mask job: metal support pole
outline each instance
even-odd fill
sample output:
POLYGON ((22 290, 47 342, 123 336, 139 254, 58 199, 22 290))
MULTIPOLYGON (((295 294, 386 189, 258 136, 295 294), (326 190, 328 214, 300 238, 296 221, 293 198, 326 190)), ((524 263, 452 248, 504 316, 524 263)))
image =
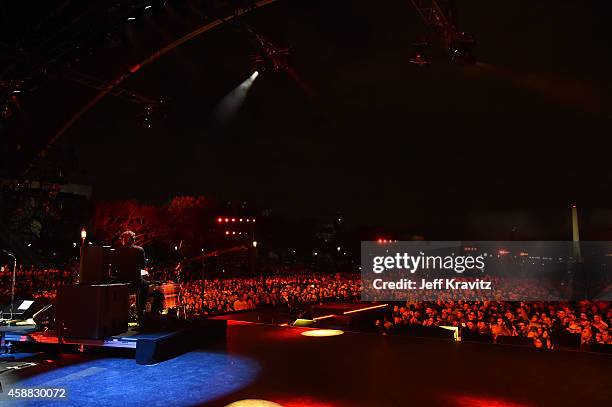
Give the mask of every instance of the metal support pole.
POLYGON ((13 317, 14 302, 15 296, 16 274, 16 269, 17 263, 16 256, 12 253, 6 250, 2 250, 6 255, 10 256, 13 260, 13 267, 12 282, 11 297, 11 301, 10 318, 12 321, 13 317))
POLYGON ((13 320, 14 301, 15 297, 16 274, 16 269, 17 263, 16 256, 12 255, 14 261, 13 264, 12 288, 11 299, 11 320, 13 320))

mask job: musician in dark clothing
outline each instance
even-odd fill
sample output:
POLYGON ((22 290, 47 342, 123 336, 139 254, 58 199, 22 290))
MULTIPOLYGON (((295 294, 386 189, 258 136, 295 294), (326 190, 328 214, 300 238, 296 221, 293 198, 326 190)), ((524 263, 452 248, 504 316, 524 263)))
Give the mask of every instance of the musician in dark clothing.
POLYGON ((122 233, 119 240, 119 246, 115 249, 113 263, 114 281, 124 283, 129 283, 131 292, 136 293, 136 298, 138 321, 142 323, 142 319, 148 298, 149 282, 140 274, 146 265, 145 253, 143 248, 135 245, 135 233, 129 230, 122 233))

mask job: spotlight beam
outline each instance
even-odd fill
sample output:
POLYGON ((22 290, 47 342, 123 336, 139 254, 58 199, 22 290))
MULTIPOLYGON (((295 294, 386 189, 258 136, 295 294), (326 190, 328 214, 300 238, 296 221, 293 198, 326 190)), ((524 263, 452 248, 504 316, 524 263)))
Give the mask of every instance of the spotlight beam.
POLYGON ((234 119, 237 115, 246 98, 247 95, 255 80, 259 75, 259 71, 255 71, 251 76, 244 81, 237 87, 225 96, 218 104, 215 110, 215 116, 220 124, 227 124, 234 119))

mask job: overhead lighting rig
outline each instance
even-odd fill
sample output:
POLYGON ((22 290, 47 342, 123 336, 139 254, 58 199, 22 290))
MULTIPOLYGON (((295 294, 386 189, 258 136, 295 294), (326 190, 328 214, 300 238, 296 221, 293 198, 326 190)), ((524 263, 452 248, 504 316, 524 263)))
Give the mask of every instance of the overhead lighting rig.
POLYGON ((414 49, 413 56, 409 59, 410 63, 420 66, 429 66, 431 63, 431 59, 429 55, 429 51, 430 45, 427 40, 419 40, 412 44, 414 49))
POLYGON ((0 81, 0 118, 6 120, 12 117, 15 112, 19 109, 19 96, 22 92, 23 81, 17 80, 7 80, 5 81, 0 81))
POLYGON ((67 78, 77 83, 90 88, 98 90, 113 88, 108 94, 125 100, 135 104, 144 106, 143 110, 138 117, 140 124, 143 128, 148 129, 152 127, 156 120, 165 118, 167 102, 165 99, 161 98, 154 100, 140 94, 134 91, 117 86, 111 86, 111 84, 105 81, 89 75, 73 70, 67 71, 67 78))
MULTIPOLYGON (((470 65, 475 64, 476 60, 473 54, 473 49, 476 44, 475 37, 458 30, 454 0, 411 0, 412 4, 419 13, 428 27, 435 32, 448 52, 450 61, 455 64, 470 65)), ((419 65, 427 65, 430 63, 423 52, 422 47, 415 46, 415 50, 410 62, 419 65)))
POLYGON ((255 32, 252 28, 248 27, 248 31, 252 35, 257 47, 257 53, 251 56, 251 70, 262 73, 273 72, 277 73, 282 71, 286 71, 289 67, 290 48, 279 46, 260 34, 255 32))

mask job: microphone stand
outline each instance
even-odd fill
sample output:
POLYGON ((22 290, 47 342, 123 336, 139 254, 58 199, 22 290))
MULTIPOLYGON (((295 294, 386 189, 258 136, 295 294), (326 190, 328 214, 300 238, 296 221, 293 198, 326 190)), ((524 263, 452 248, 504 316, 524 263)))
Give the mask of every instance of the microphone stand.
POLYGON ((180 314, 181 308, 183 312, 183 316, 186 320, 186 314, 184 306, 182 303, 181 290, 182 287, 181 280, 182 265, 180 261, 179 262, 176 269, 177 273, 176 272, 177 278, 178 288, 177 305, 178 303, 177 310, 177 319, 182 317, 181 316, 180 314))
POLYGON ((15 298, 16 272, 16 268, 17 264, 16 256, 12 253, 5 250, 1 250, 13 259, 13 267, 12 280, 11 301, 10 316, 10 320, 13 320, 14 300, 15 298))

